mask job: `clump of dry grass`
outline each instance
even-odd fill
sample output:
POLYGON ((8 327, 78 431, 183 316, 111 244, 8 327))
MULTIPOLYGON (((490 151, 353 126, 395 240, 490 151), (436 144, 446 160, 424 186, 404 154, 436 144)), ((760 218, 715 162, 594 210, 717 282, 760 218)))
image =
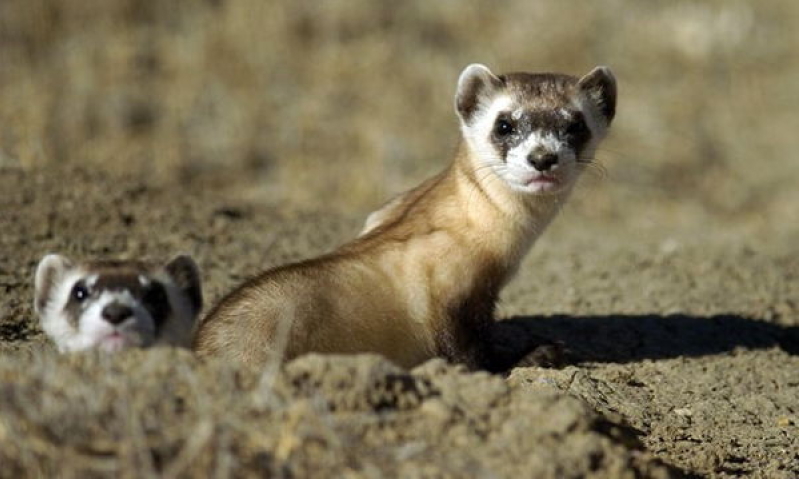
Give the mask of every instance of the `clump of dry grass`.
POLYGON ((499 6, 492 2, 425 2, 379 3, 364 1, 297 2, 215 1, 208 2, 8 0, 0 8, 0 164, 40 165, 55 162, 86 163, 162 181, 206 178, 246 196, 301 204, 372 208, 389 194, 406 188, 443 165, 458 135, 450 101, 457 73, 469 62, 480 61, 498 70, 557 70, 580 74, 599 62, 613 66, 621 84, 620 109, 612 141, 600 155, 619 187, 615 201, 642 195, 696 203, 714 214, 782 208, 791 186, 785 178, 799 169, 791 159, 795 146, 798 63, 794 57, 797 41, 790 20, 799 7, 789 1, 644 3, 625 0, 608 3, 514 2, 499 6))

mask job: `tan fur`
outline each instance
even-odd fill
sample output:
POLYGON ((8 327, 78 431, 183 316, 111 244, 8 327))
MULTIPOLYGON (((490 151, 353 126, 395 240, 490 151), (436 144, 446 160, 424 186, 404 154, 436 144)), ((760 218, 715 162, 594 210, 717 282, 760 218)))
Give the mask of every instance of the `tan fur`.
POLYGON ((552 197, 537 197, 534 203, 524 206, 496 181, 482 186, 462 148, 451 168, 405 195, 400 205, 393 205, 391 217, 383 219, 381 226, 325 257, 272 270, 250 281, 219 304, 202 325, 194 345, 199 354, 225 356, 246 363, 263 364, 270 356, 280 320, 292 321, 284 356, 288 359, 309 351, 333 353, 378 352, 407 368, 439 354, 477 367, 480 351, 459 351, 459 344, 475 347, 467 337, 486 328, 499 290, 511 276, 533 239, 550 222, 566 192, 552 197), (464 307, 474 325, 460 324, 451 312, 464 307))
POLYGON ((486 366, 494 309, 500 290, 514 274, 524 254, 556 214, 571 191, 576 173, 563 188, 550 194, 531 195, 515 191, 496 176, 481 173, 480 160, 466 142, 462 140, 452 165, 445 171, 395 199, 370 216, 362 235, 326 256, 268 271, 242 285, 218 304, 200 327, 193 347, 201 356, 216 356, 260 366, 271 359, 290 359, 306 352, 335 353, 376 352, 402 366, 411 367, 438 355, 474 368, 486 366))

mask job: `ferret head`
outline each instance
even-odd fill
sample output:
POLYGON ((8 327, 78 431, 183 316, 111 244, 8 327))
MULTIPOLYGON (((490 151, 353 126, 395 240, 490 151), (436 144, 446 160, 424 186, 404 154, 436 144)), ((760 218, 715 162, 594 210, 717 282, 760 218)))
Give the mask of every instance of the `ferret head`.
POLYGON ((512 190, 530 194, 544 194, 567 190, 572 186, 583 166, 592 160, 596 146, 605 135, 615 114, 616 98, 616 84, 614 76, 607 67, 597 67, 582 78, 559 74, 514 73, 496 76, 484 65, 474 64, 467 67, 460 75, 455 102, 465 142, 471 154, 474 170, 478 178, 486 178, 489 170, 500 177, 512 190))
POLYGON ((131 261, 112 261, 76 263, 60 255, 51 254, 44 257, 38 265, 35 277, 35 298, 34 305, 43 329, 62 352, 87 350, 95 348, 110 352, 132 347, 146 347, 158 344, 185 346, 189 344, 195 320, 202 307, 202 298, 199 269, 190 257, 181 254, 165 265, 157 266, 131 261))

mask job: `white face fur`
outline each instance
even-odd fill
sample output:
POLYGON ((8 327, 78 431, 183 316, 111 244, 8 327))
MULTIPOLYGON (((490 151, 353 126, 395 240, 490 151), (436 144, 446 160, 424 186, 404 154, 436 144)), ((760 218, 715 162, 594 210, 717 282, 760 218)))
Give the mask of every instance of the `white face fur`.
POLYGON ((181 255, 160 270, 151 270, 133 262, 86 264, 74 264, 60 255, 47 255, 37 267, 35 306, 42 328, 62 352, 82 351, 95 348, 107 352, 113 352, 132 347, 146 347, 156 344, 188 345, 194 321, 201 307, 201 297, 198 271, 193 260, 181 255))
POLYGON ((478 181, 486 181, 491 174, 500 178, 513 191, 532 195, 553 193, 568 190, 574 183, 583 166, 592 161, 596 146, 605 135, 614 115, 616 93, 615 80, 607 67, 598 67, 581 79, 559 74, 530 74, 520 73, 496 76, 484 66, 475 64, 465 68, 459 79, 456 97, 456 109, 460 117, 463 136, 471 152, 478 181))

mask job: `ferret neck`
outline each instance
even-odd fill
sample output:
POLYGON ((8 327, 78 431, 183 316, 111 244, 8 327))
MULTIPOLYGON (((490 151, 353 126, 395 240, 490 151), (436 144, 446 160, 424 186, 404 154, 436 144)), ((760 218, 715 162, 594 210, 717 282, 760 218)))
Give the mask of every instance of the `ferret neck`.
POLYGON ((453 166, 452 176, 456 183, 463 215, 470 219, 471 227, 477 237, 492 238, 499 248, 523 255, 556 215, 570 193, 570 188, 555 194, 535 196, 512 190, 490 167, 480 167, 474 152, 462 141, 453 166))

